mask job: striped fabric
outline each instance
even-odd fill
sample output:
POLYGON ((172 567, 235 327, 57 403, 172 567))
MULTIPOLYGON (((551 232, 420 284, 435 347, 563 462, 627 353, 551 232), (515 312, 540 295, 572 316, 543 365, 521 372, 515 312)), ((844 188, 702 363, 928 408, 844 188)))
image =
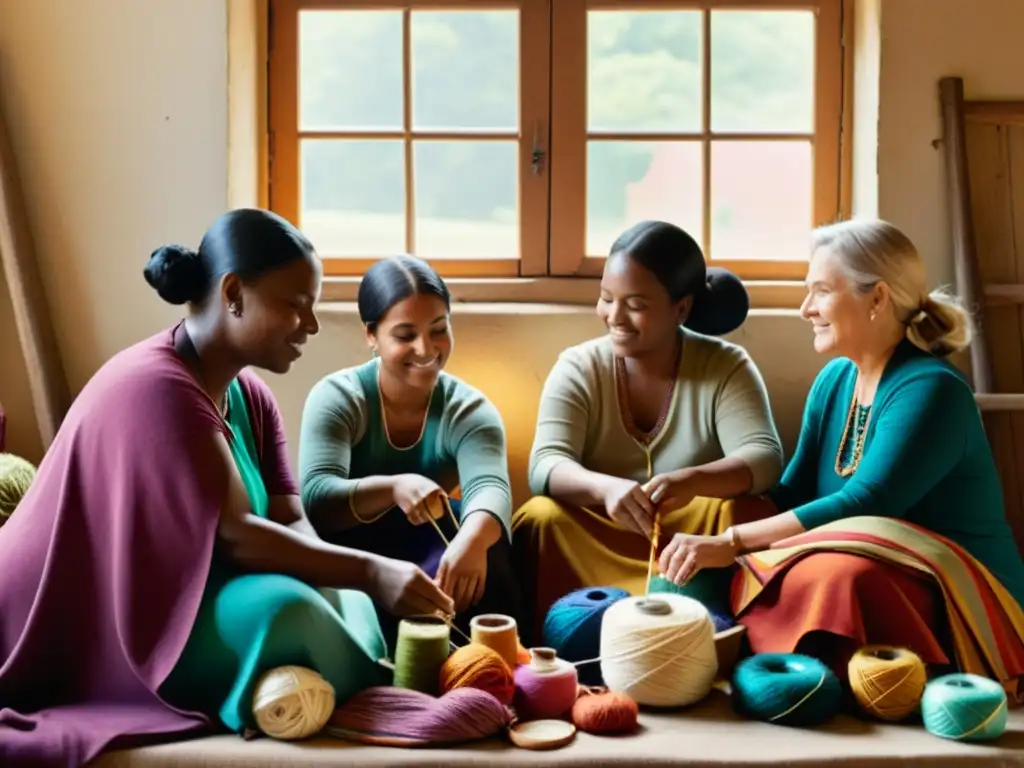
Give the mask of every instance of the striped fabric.
POLYGON ((985 676, 999 681, 1005 687, 1011 707, 1024 701, 1024 612, 1009 593, 986 568, 958 544, 915 524, 891 518, 864 516, 837 521, 778 542, 770 549, 738 558, 743 574, 742 585, 733 595, 734 610, 738 616, 760 593, 772 578, 781 576, 788 567, 807 554, 826 551, 857 554, 923 572, 936 580, 945 601, 957 663, 961 671, 985 676))

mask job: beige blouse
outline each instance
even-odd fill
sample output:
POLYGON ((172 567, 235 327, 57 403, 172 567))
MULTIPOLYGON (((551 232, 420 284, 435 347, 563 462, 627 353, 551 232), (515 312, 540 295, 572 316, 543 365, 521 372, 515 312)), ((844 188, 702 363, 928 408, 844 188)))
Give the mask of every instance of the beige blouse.
POLYGON ((745 350, 738 345, 683 329, 683 341, 678 378, 662 423, 645 447, 627 428, 620 404, 615 359, 608 335, 563 350, 545 382, 540 401, 537 427, 529 465, 529 482, 532 494, 547 494, 551 471, 560 463, 573 460, 590 471, 645 482, 654 475, 732 457, 741 458, 749 467, 753 476, 752 494, 764 493, 781 478, 783 453, 762 376, 745 350))

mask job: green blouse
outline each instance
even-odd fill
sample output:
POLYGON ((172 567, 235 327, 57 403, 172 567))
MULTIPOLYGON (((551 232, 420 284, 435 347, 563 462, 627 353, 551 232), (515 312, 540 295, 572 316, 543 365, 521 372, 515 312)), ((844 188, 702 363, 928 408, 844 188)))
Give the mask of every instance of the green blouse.
POLYGON ((1024 606, 1024 564, 1005 516, 1003 495, 997 469, 973 393, 963 374, 954 366, 903 341, 887 364, 872 404, 867 409, 853 405, 857 368, 845 357, 829 362, 816 378, 808 396, 797 448, 780 482, 769 495, 780 510, 792 510, 806 530, 851 516, 874 515, 903 518, 957 542, 987 567, 1024 606), (858 423, 864 424, 859 463, 855 464, 858 423))

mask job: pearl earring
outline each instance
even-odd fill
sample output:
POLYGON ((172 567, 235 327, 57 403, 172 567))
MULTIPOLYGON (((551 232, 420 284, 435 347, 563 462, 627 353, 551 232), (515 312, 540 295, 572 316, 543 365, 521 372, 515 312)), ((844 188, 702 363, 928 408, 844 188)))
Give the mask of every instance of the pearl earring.
POLYGON ((238 304, 234 302, 229 304, 229 311, 237 317, 241 317, 241 310, 238 304))

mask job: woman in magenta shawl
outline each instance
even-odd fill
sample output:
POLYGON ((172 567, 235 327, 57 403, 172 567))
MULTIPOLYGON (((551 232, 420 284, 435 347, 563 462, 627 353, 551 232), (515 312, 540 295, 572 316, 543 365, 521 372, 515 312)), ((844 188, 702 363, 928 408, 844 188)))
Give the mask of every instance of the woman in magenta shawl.
POLYGON ((285 374, 319 326, 313 310, 320 291, 321 267, 310 242, 285 220, 261 210, 235 210, 217 220, 196 251, 172 245, 155 251, 144 276, 166 302, 190 305, 189 318, 117 354, 100 369, 75 400, 26 497, 0 535, 0 766, 80 766, 108 747, 222 727, 238 732, 254 725, 250 704, 255 681, 265 670, 288 663, 314 668, 334 686, 339 704, 362 688, 387 682, 378 660, 387 655, 372 600, 398 615, 452 612, 452 602, 424 572, 412 564, 323 543, 306 520, 287 461, 280 415, 270 390, 249 367, 285 374))

